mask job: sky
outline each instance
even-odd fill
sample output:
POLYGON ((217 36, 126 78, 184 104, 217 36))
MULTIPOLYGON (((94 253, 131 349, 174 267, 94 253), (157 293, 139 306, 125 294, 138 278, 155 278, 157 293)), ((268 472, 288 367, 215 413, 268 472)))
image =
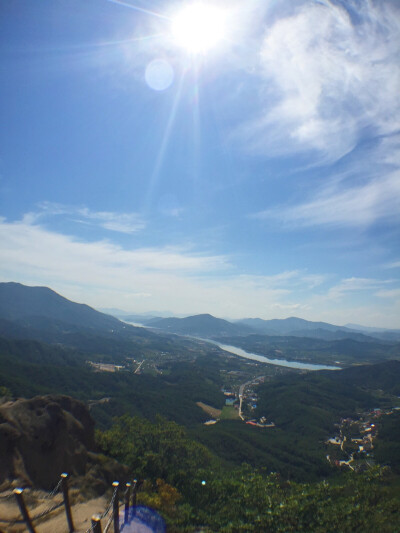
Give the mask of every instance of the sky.
POLYGON ((400 329, 400 3, 396 0, 204 0, 198 1, 122 0, 2 0, 0 7, 0 280, 50 287, 68 298, 98 308, 115 308, 135 313, 170 313, 179 316, 207 313, 226 318, 283 318, 294 316, 342 325, 349 323, 400 329))

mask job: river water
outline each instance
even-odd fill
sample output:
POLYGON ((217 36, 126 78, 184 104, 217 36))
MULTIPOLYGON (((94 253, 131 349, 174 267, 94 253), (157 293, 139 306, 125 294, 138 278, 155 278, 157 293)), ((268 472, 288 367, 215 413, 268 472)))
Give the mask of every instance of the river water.
POLYGON ((218 346, 225 351, 232 353, 241 357, 261 362, 275 365, 285 367, 306 370, 340 370, 340 368, 335 366, 331 366, 297 362, 298 361, 289 361, 282 359, 271 359, 264 356, 246 351, 238 347, 222 344, 218 342, 207 340, 209 339, 201 339, 208 342, 210 342, 218 346))
MULTIPOLYGON (((290 361, 283 359, 271 359, 264 356, 246 351, 238 347, 224 344, 208 339, 197 337, 182 335, 182 337, 196 339, 216 345, 225 351, 247 359, 254 360, 265 363, 285 367, 303 370, 340 370, 340 367, 305 363, 294 361, 290 361)), ((125 323, 138 327, 142 327, 146 329, 155 329, 164 333, 166 332, 157 328, 153 328, 137 323, 125 321, 125 323)))

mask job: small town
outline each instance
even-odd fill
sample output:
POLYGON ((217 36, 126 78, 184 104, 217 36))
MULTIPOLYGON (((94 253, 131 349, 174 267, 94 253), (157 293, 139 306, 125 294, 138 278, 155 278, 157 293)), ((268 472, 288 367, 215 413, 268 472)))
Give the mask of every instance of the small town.
POLYGON ((336 434, 325 441, 328 448, 327 460, 333 466, 341 468, 348 468, 354 471, 359 472, 366 470, 374 465, 373 451, 374 445, 374 441, 378 434, 376 422, 383 416, 392 414, 394 410, 398 410, 400 408, 388 409, 376 409, 361 413, 359 419, 345 418, 341 419, 340 423, 336 424, 337 430, 336 434))
POLYGON ((247 424, 253 426, 263 428, 275 428, 275 423, 266 419, 265 415, 258 418, 253 417, 257 404, 258 396, 254 388, 265 381, 265 376, 259 376, 239 386, 238 393, 231 389, 221 388, 225 398, 225 405, 222 410, 212 408, 200 402, 197 403, 201 408, 213 417, 213 418, 205 422, 205 425, 211 425, 215 424, 222 419, 240 419, 247 424))

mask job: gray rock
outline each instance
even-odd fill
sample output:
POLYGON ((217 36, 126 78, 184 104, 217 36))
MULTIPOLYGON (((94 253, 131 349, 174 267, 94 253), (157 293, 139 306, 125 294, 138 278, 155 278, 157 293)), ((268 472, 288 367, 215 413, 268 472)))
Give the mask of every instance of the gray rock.
POLYGON ((49 395, 6 402, 0 405, 0 486, 17 479, 23 484, 50 491, 57 483, 62 472, 70 473, 71 481, 78 479, 84 483, 84 476, 93 479, 93 472, 96 472, 96 493, 104 492, 114 474, 119 477, 126 477, 127 469, 113 460, 108 460, 106 469, 101 467, 105 460, 95 453, 94 423, 87 408, 83 403, 68 396, 53 396, 49 395))

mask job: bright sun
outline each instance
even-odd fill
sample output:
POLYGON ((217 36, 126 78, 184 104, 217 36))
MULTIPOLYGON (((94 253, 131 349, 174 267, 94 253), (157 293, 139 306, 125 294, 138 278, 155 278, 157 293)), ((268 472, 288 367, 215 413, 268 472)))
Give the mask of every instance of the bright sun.
POLYGON ((205 4, 199 2, 186 6, 173 17, 171 23, 171 31, 174 42, 191 54, 198 54, 207 52, 221 42, 225 36, 226 32, 226 17, 224 11, 215 7, 205 4))

